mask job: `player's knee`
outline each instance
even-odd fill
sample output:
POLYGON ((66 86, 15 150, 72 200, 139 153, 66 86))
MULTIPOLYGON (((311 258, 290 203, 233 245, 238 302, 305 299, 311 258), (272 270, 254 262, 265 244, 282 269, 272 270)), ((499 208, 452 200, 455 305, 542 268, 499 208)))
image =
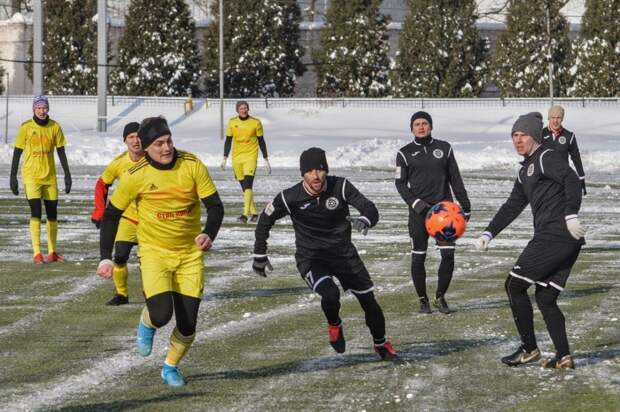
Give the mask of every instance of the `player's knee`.
POLYGON ((375 297, 373 291, 361 294, 354 293, 360 303, 360 304, 365 311, 374 311, 381 310, 379 305, 375 297))
POLYGON ((36 218, 41 219, 42 215, 41 200, 37 198, 38 199, 29 199, 28 201, 32 218, 36 218))
POLYGON ((557 306, 557 302, 558 292, 550 286, 545 288, 540 288, 536 291, 535 296, 537 304, 540 310, 544 313, 545 310, 554 308, 557 306))
POLYGON ((506 292, 510 295, 515 295, 528 293, 526 292, 530 285, 530 283, 522 279, 509 275, 506 280, 504 285, 506 292))
POLYGON ((45 200, 44 201, 44 202, 46 214, 47 219, 51 221, 56 221, 57 219, 57 201, 45 200))
POLYGON ((115 253, 113 259, 114 263, 117 265, 122 266, 127 264, 129 257, 129 251, 126 252, 128 253, 115 253))
POLYGON ((335 284, 331 279, 327 279, 319 284, 315 290, 321 297, 325 303, 334 303, 339 302, 340 297, 340 293, 337 286, 335 284))
POLYGON ((187 316, 177 320, 177 327, 180 333, 184 336, 190 336, 194 334, 196 330, 197 323, 197 319, 191 319, 187 316))
POLYGON ((455 250, 456 249, 453 248, 449 249, 440 249, 441 259, 444 261, 449 262, 453 262, 454 260, 455 254, 455 250))
POLYGON ((172 300, 170 293, 166 292, 151 297, 146 300, 149 316, 152 324, 157 328, 163 327, 171 320, 173 313, 173 307, 172 300))
POLYGON ((123 265, 127 263, 134 243, 122 241, 116 241, 114 248, 115 248, 113 260, 118 265, 123 265))

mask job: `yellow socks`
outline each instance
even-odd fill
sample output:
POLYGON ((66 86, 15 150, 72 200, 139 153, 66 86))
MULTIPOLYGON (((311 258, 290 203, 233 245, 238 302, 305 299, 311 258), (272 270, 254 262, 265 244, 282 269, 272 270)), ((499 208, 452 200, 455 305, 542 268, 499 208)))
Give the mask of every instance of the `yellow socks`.
POLYGON ((141 318, 143 324, 151 328, 156 329, 156 328, 152 323, 150 319, 150 314, 149 316, 148 308, 145 306, 142 311, 141 318))
POLYGON ((33 256, 35 256, 40 253, 41 253, 40 244, 41 221, 39 218, 35 218, 31 217, 29 227, 30 225, 31 243, 32 241, 33 256))
POLYGON ((48 254, 53 254, 51 253, 56 252, 56 245, 58 229, 58 225, 57 221, 52 221, 48 219, 47 222, 47 226, 48 248, 48 254))
POLYGON ((165 362, 169 365, 176 366, 186 354, 194 340, 195 336, 195 333, 189 336, 183 336, 176 327, 175 327, 170 338, 168 354, 167 354, 165 362))
POLYGON ((120 265, 114 264, 113 268, 112 277, 116 289, 116 293, 124 296, 128 296, 127 285, 128 269, 126 264, 120 265))
POLYGON ((249 217, 256 214, 256 207, 253 198, 253 190, 251 189, 247 189, 243 191, 244 195, 244 212, 243 214, 248 217, 249 217))

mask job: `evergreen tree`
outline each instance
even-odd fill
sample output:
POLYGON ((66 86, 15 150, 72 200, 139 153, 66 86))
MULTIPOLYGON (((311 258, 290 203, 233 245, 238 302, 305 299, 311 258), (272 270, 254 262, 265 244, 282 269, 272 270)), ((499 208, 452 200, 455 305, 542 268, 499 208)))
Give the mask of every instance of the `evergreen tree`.
POLYGON ((195 25, 186 2, 182 0, 131 0, 125 20, 125 29, 119 42, 118 67, 111 72, 110 85, 113 92, 123 95, 152 95, 173 96, 186 95, 189 88, 194 94, 198 89, 197 84, 200 74, 200 55, 195 37, 195 25))
POLYGON ((321 49, 313 51, 313 59, 316 65, 317 85, 317 95, 329 97, 340 96, 353 97, 386 96, 390 92, 388 52, 389 48, 387 32, 388 17, 379 12, 380 0, 348 0, 346 1, 333 1, 327 9, 325 17, 325 25, 320 35, 321 49))
MULTIPOLYGON (((301 12, 295 0, 227 0, 224 4, 225 11, 224 24, 224 59, 225 71, 224 75, 225 95, 237 97, 288 97, 293 95, 297 76, 302 75, 305 69, 301 62, 303 51, 299 44, 299 27, 301 12)), ((207 29, 204 40, 205 50, 204 62, 206 91, 209 96, 219 96, 219 15, 218 2, 213 2, 211 9, 215 19, 215 24, 211 24, 207 29)))
POLYGON ((553 64, 553 77, 554 95, 559 96, 565 95, 572 80, 570 72, 571 58, 571 44, 568 36, 569 26, 565 17, 561 15, 559 11, 565 4, 567 0, 549 0, 532 2, 528 0, 512 0, 510 4, 506 23, 507 29, 499 37, 493 67, 493 77, 503 97, 534 97, 549 96, 548 56, 551 49, 551 60, 553 64), (551 40, 550 49, 548 44, 546 8, 549 5, 551 40))
POLYGON ((404 97, 463 97, 478 96, 484 89, 487 70, 486 57, 488 46, 486 39, 482 39, 475 24, 477 18, 475 0, 410 0, 409 5, 409 13, 406 18, 399 42, 399 49, 396 55, 396 63, 392 73, 392 80, 394 95, 404 97))
MULTIPOLYGON (((43 49, 43 79, 46 92, 54 94, 96 94, 97 62, 97 22, 93 18, 96 14, 96 0, 46 0, 44 12, 43 49)), ((32 79, 32 64, 26 64, 27 75, 32 79)), ((29 51, 32 58, 32 43, 29 51)))
POLYGON ((579 96, 611 97, 620 95, 620 24, 620 0, 587 0, 585 13, 582 19, 582 26, 580 38, 573 49, 576 55, 575 70, 575 82, 570 91, 570 95, 579 96))

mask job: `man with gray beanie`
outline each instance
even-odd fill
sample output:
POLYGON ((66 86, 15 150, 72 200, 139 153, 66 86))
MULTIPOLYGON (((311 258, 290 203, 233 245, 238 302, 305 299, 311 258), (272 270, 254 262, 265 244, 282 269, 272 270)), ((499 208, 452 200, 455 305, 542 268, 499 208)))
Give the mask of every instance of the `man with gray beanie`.
POLYGON ((501 207, 476 243, 477 249, 486 250, 491 240, 520 215, 525 207, 530 203, 534 224, 534 236, 523 251, 507 277, 505 287, 516 326, 521 339, 521 345, 513 354, 503 357, 502 362, 509 366, 517 366, 538 360, 541 355, 536 343, 533 321, 533 309, 527 290, 534 284, 536 301, 556 350, 555 356, 543 362, 544 367, 557 369, 574 368, 574 363, 569 350, 564 316, 557 303, 560 292, 564 290, 571 270, 585 241, 586 230, 580 223, 578 217, 582 194, 578 184, 579 178, 558 153, 542 146, 542 114, 534 112, 519 117, 512 128, 512 139, 516 152, 524 158, 511 194, 501 207))
POLYGON ((552 149, 560 153, 567 164, 569 155, 580 180, 583 194, 586 195, 586 190, 585 175, 575 134, 571 131, 564 128, 562 124, 565 112, 563 106, 555 105, 550 108, 548 114, 548 126, 543 129, 542 134, 543 138, 542 143, 545 147, 552 149))

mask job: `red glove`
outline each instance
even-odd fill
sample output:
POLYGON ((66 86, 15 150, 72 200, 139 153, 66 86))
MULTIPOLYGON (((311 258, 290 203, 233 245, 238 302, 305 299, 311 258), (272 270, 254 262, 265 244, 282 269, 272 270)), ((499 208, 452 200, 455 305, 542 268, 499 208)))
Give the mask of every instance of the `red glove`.
POLYGON ((94 200, 94 208, 91 215, 91 220, 97 228, 99 228, 103 217, 106 205, 108 190, 108 185, 100 178, 96 181, 94 200))

